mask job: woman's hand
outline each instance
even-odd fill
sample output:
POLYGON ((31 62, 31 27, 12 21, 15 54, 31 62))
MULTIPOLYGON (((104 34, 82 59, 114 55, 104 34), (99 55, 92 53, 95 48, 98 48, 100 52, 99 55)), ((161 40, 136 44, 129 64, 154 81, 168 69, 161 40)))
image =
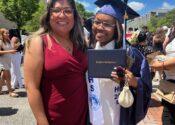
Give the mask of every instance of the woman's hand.
POLYGON ((160 71, 163 70, 163 62, 162 61, 154 60, 150 63, 150 66, 153 71, 154 70, 160 71))
POLYGON ((12 49, 14 50, 9 50, 9 53, 14 54, 18 51, 16 50, 12 49))
MULTIPOLYGON (((136 88, 138 84, 137 81, 136 77, 134 76, 132 72, 127 69, 126 68, 124 72, 125 74, 124 80, 125 79, 127 79, 129 86, 133 86, 132 87, 136 88)), ((114 70, 113 72, 112 70, 111 75, 113 80, 117 82, 119 82, 121 79, 114 70)))

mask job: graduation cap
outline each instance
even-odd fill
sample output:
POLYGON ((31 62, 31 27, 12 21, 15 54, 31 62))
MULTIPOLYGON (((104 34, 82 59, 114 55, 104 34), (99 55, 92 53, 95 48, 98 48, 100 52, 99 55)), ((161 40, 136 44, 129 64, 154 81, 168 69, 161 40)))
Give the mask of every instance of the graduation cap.
POLYGON ((139 14, 129 7, 126 3, 121 1, 122 0, 98 0, 94 3, 99 7, 101 8, 96 12, 98 13, 102 13, 110 15, 114 17, 121 23, 125 22, 124 21, 124 16, 126 11, 128 18, 128 19, 132 19, 136 17, 141 16, 139 14))
POLYGON ((128 19, 132 19, 139 16, 139 14, 129 7, 126 3, 121 1, 122 0, 98 0, 94 3, 99 7, 101 8, 97 11, 97 15, 99 13, 110 15, 117 19, 122 25, 122 23, 124 24, 123 37, 123 48, 126 49, 126 20, 128 19))

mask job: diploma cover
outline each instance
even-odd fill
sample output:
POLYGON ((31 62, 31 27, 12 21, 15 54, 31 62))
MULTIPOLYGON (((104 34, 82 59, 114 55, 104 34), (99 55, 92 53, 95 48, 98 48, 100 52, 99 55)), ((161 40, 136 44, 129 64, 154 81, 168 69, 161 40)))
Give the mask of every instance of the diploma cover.
POLYGON ((98 78, 111 78, 111 72, 115 69, 113 68, 119 66, 126 67, 126 49, 122 49, 106 50, 99 50, 89 49, 88 52, 88 73, 89 77, 98 78))

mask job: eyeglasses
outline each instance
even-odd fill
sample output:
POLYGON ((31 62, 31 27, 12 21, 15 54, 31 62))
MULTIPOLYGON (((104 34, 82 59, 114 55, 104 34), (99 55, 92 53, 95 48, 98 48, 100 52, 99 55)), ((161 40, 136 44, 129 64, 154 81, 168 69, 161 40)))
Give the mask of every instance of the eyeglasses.
POLYGON ((93 24, 97 26, 100 26, 101 23, 103 27, 106 28, 112 28, 116 26, 116 25, 109 22, 98 20, 94 19, 96 20, 93 20, 93 24))
POLYGON ((72 16, 74 11, 73 9, 69 7, 64 8, 60 8, 56 7, 58 8, 51 8, 51 11, 60 15, 62 13, 67 16, 72 16))

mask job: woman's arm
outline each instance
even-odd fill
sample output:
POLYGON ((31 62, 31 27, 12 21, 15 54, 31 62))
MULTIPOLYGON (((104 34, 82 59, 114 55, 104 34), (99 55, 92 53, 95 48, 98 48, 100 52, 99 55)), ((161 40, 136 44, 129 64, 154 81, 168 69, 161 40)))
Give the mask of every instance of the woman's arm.
POLYGON ((0 54, 8 54, 9 53, 13 54, 17 51, 15 49, 7 50, 3 50, 2 43, 1 39, 0 42, 0 54))
POLYGON ((8 54, 9 53, 13 54, 17 51, 15 50, 3 50, 5 51, 0 50, 0 54, 8 54))
POLYGON ((26 48, 24 59, 24 74, 25 86, 27 91, 28 99, 30 106, 37 121, 37 124, 40 125, 49 125, 44 109, 42 97, 40 90, 40 88, 43 66, 43 52, 42 41, 40 37, 36 37, 36 38, 31 39, 29 48, 26 48))
POLYGON ((163 66, 164 70, 170 70, 175 69, 175 57, 170 59, 169 59, 165 61, 164 62, 163 66))
POLYGON ((155 70, 170 70, 175 69, 175 56, 174 58, 168 59, 164 61, 161 61, 155 60, 152 62, 151 63, 151 68, 155 70))

